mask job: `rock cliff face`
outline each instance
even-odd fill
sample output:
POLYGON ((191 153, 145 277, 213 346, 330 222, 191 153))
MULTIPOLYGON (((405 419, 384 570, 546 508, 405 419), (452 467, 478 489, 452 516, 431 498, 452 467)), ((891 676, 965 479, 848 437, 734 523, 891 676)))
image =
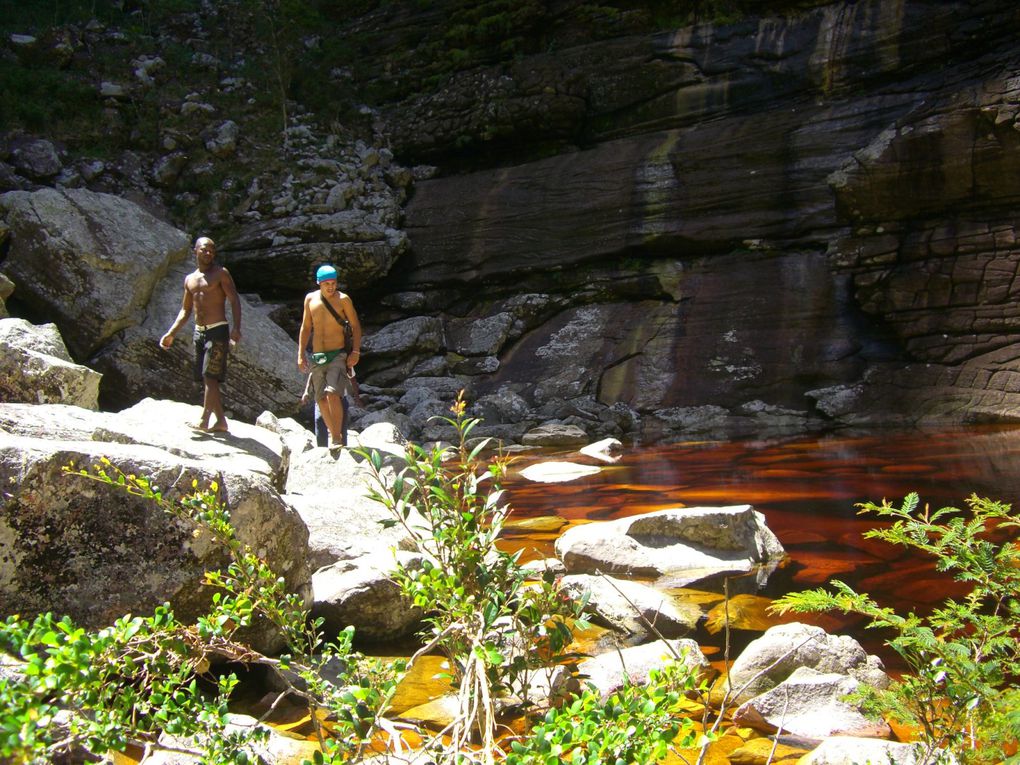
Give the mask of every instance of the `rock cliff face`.
MULTIPOLYGON (((82 187, 145 200, 146 209, 214 235, 242 291, 273 302, 264 313, 293 334, 317 263, 335 261, 367 327, 355 426, 387 419, 415 438, 443 435, 424 423, 464 387, 495 435, 513 440, 549 420, 582 428, 591 436, 670 438, 687 433, 746 433, 864 423, 1013 419, 1020 403, 1020 346, 1013 340, 1020 317, 1011 300, 1020 254, 1016 239, 1020 129, 1020 10, 1008 0, 874 0, 753 4, 783 14, 685 26, 654 20, 661 3, 523 3, 514 18, 483 17, 495 4, 443 0, 426 8, 415 2, 366 3, 335 14, 357 56, 350 68, 312 37, 301 42, 325 68, 321 84, 339 100, 363 97, 360 134, 304 107, 291 109, 280 155, 257 133, 262 107, 230 111, 238 93, 257 105, 262 94, 220 38, 223 24, 210 5, 179 23, 207 52, 141 78, 119 97, 106 96, 107 117, 129 118, 124 104, 158 92, 165 103, 159 144, 98 164, 25 136, 0 142, 0 190, 82 187), (492 38, 496 20, 514 28, 492 38)), ((40 248, 24 239, 25 221, 0 221, 0 269, 40 248)), ((92 327, 87 320, 67 344, 80 363, 123 324, 92 327)), ((106 398, 125 405, 143 395, 129 373, 104 368, 106 398)), ((116 32, 89 25, 81 31, 82 51, 104 45, 116 32)), ((169 52, 166 37, 151 37, 131 53, 149 59, 169 52)), ((271 406, 284 409, 296 394, 289 386, 271 406)))
POLYGON ((693 427, 759 427, 762 421, 800 428, 811 422, 1010 418, 1015 410, 1020 350, 1013 330, 1020 318, 1010 298, 1017 272, 1016 219, 1020 50, 1014 41, 1020 14, 1011 3, 873 2, 829 4, 787 19, 750 19, 728 27, 700 26, 582 46, 453 79, 448 90, 391 109, 398 154, 451 157, 454 136, 474 132, 484 112, 489 136, 507 135, 502 126, 546 112, 550 130, 577 141, 574 151, 535 161, 421 181, 406 211, 411 249, 383 283, 393 304, 409 298, 446 318, 448 352, 494 359, 474 380, 478 394, 509 388, 546 415, 570 413, 592 421, 600 408, 622 403, 636 412, 646 435, 665 435, 693 427), (492 347, 473 351, 456 342, 455 325, 497 321, 504 315, 512 328, 492 347), (545 106, 525 98, 536 78, 544 84, 545 106), (514 308, 523 293, 531 296, 527 309, 514 308))

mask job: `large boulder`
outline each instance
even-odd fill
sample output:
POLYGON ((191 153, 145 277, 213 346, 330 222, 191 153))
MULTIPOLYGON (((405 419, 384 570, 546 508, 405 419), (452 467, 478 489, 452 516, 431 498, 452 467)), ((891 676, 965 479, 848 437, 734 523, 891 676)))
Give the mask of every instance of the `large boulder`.
MULTIPOLYGON (((85 627, 101 627, 126 612, 143 613, 168 600, 180 619, 191 620, 205 611, 212 591, 202 582, 205 570, 222 568, 227 561, 224 550, 187 523, 116 487, 65 473, 66 464, 89 468, 104 459, 125 473, 149 477, 170 501, 191 491, 193 481, 204 487, 216 481, 240 539, 285 579, 288 589, 306 597, 310 594, 306 527, 276 491, 283 459, 280 438, 266 430, 233 422, 231 433, 213 438, 190 430, 185 424, 197 414, 195 408, 169 402, 147 402, 124 414, 103 414, 69 406, 0 404, 0 480, 5 488, 5 500, 0 510, 0 612, 30 615, 48 610, 69 615, 85 627)), ((253 630, 249 640, 264 651, 279 648, 279 636, 270 629, 253 630)))
POLYGON ((414 568, 422 558, 419 554, 406 552, 372 554, 354 561, 342 561, 319 570, 313 576, 313 594, 312 617, 321 617, 327 635, 332 636, 349 626, 353 626, 358 637, 373 640, 392 640, 406 636, 420 624, 423 612, 402 595, 400 588, 392 578, 392 574, 398 564, 414 568))
MULTIPOLYGON (((927 753, 923 743, 900 743, 872 738, 856 736, 835 736, 826 739, 816 748, 799 760, 799 765, 857 765, 861 763, 894 763, 898 765, 924 765, 932 761, 927 753)), ((950 758, 949 762, 955 762, 955 758, 950 758)))
POLYGON ((749 644, 731 666, 728 677, 729 688, 735 691, 738 702, 743 702, 775 687, 788 678, 800 667, 807 667, 823 673, 836 673, 850 676, 858 681, 879 688, 886 688, 891 683, 879 657, 868 654, 854 638, 843 635, 829 635, 821 628, 800 623, 792 623, 771 627, 760 637, 749 644))
POLYGON ((837 735, 846 735, 885 738, 891 735, 890 726, 880 717, 873 717, 864 713, 860 707, 843 700, 859 688, 859 681, 849 676, 838 673, 825 673, 806 667, 800 667, 778 686, 745 702, 735 710, 733 718, 737 724, 772 733, 781 729, 784 733, 816 739, 837 735))
MULTIPOLYGON (((351 560, 375 553, 384 553, 393 549, 412 550, 413 546, 406 528, 399 524, 386 528, 383 522, 395 520, 385 506, 372 498, 373 480, 363 460, 357 459, 346 449, 338 456, 331 455, 326 448, 317 447, 291 456, 284 497, 297 511, 309 530, 310 559, 313 569, 328 567, 337 562, 351 560)), ((418 514, 411 518, 411 524, 421 524, 418 514)))
POLYGON ((98 408, 98 397, 101 374, 73 362, 55 324, 37 326, 17 318, 0 318, 0 400, 11 402, 67 404, 93 410, 98 408))
POLYGON ((54 318, 74 358, 85 359, 107 344, 116 333, 141 322, 154 290, 171 266, 186 259, 190 242, 185 234, 130 202, 115 196, 76 189, 59 190, 46 188, 34 192, 14 191, 0 195, 0 218, 5 218, 10 230, 10 246, 4 265, 6 273, 18 283, 18 298, 37 312, 54 318))
POLYGON ((712 574, 730 571, 746 572, 762 564, 782 558, 784 551, 778 539, 766 526, 764 516, 749 505, 726 507, 701 507, 669 509, 607 522, 591 523, 571 528, 556 541, 556 552, 571 573, 620 572, 638 576, 683 576, 688 582, 712 574))
MULTIPOLYGON (((72 356, 104 374, 100 395, 105 408, 123 408, 147 396, 200 401, 202 386, 193 379, 193 348, 184 332, 168 352, 157 344, 181 307, 184 277, 193 269, 187 235, 123 198, 79 189, 16 191, 0 195, 0 215, 10 229, 5 271, 19 283, 18 298, 35 313, 51 317, 60 330, 72 356)), ((223 391, 228 413, 252 420, 265 409, 289 415, 297 410, 303 380, 294 367, 294 343, 268 316, 268 309, 242 296, 243 338, 232 353, 230 370, 223 391)))

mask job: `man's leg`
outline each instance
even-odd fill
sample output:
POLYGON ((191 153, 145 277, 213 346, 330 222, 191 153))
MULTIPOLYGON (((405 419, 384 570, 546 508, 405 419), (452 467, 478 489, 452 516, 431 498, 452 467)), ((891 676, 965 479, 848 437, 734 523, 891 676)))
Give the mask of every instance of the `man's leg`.
POLYGON ((347 447, 348 441, 349 413, 349 402, 347 396, 341 396, 342 408, 342 413, 341 418, 342 422, 341 429, 342 444, 347 447))
POLYGON ((219 380, 207 376, 203 378, 204 384, 204 407, 200 426, 218 431, 226 431, 228 427, 223 409, 219 380), (210 417, 213 418, 210 424, 210 417))
POLYGON ((329 391, 318 402, 321 413, 330 435, 330 447, 342 445, 342 408, 341 397, 335 392, 329 391))
POLYGON ((316 441, 316 445, 320 447, 324 447, 328 445, 328 431, 319 406, 317 401, 314 406, 313 420, 314 422, 314 430, 316 441))

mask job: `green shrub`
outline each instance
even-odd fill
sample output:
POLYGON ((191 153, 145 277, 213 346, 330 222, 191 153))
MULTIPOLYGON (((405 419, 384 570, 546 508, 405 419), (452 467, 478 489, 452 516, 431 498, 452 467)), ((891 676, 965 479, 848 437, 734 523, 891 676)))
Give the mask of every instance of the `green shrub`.
POLYGON ((942 751, 952 754, 962 763, 998 762, 1020 738, 1020 689, 1015 685, 1020 675, 1020 548, 1015 540, 1020 518, 1006 505, 971 495, 965 511, 950 506, 934 511, 919 508, 918 494, 909 494, 898 508, 886 502, 861 504, 861 511, 892 521, 890 527, 871 530, 865 536, 927 553, 935 557, 937 568, 971 589, 960 599, 950 598, 928 615, 900 615, 838 581, 831 582, 832 592, 821 589, 789 594, 773 605, 779 611, 813 612, 835 610, 863 615, 869 627, 893 631, 888 643, 912 671, 885 691, 865 689, 860 698, 870 710, 888 715, 919 730, 926 745, 926 762, 935 762, 942 751))
POLYGON ((215 483, 203 490, 193 483, 192 492, 176 500, 168 499, 145 478, 125 474, 105 460, 87 470, 67 469, 70 474, 119 487, 130 494, 150 500, 172 516, 188 521, 230 553, 228 568, 206 574, 207 583, 218 588, 210 612, 191 626, 178 621, 166 604, 150 616, 124 616, 109 628, 87 632, 69 619, 45 614, 29 620, 10 615, 0 628, 0 649, 24 661, 23 671, 10 680, 0 679, 0 759, 43 763, 76 746, 98 755, 124 750, 129 744, 158 748, 158 736, 163 732, 190 739, 190 748, 210 764, 248 762, 247 747, 261 733, 226 730, 229 695, 237 683, 236 674, 211 674, 210 665, 216 659, 266 667, 276 673, 288 693, 305 701, 326 760, 344 762, 355 758, 382 722, 382 713, 403 667, 369 659, 352 652, 353 630, 349 628, 328 644, 318 632, 322 622, 309 620, 302 598, 286 591, 285 582, 237 538, 215 483), (266 657, 235 639, 235 632, 258 618, 270 622, 286 639, 287 653, 277 658, 266 657), (328 663, 346 668, 336 683, 325 681, 322 668, 328 663), (334 719, 335 736, 325 731, 319 709, 334 719), (68 723, 62 729, 51 723, 60 709, 68 723))

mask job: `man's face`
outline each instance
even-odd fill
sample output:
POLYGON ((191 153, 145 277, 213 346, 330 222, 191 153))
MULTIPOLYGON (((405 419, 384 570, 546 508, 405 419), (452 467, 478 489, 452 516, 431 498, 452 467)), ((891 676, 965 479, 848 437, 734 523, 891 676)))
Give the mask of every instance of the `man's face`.
POLYGON ((337 290, 337 279, 327 279, 319 282, 319 287, 322 294, 327 297, 332 296, 337 290))
POLYGON ((201 270, 211 265, 215 258, 215 246, 211 240, 204 238, 197 240, 194 250, 198 266, 201 270))

